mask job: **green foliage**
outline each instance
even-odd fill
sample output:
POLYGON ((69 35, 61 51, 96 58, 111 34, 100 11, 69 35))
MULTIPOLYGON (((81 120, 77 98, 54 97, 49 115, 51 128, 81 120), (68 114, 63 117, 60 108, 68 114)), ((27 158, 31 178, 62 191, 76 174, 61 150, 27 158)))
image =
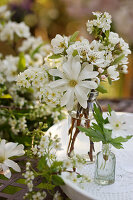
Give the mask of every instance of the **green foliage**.
POLYGON ((115 59, 112 63, 112 65, 115 65, 120 63, 120 62, 125 56, 126 55, 122 54, 120 56, 115 59))
POLYGON ((64 185, 64 181, 63 180, 60 176, 56 175, 52 175, 52 181, 55 186, 57 186, 64 185))
POLYGON ((96 90, 101 93, 107 93, 107 89, 102 85, 99 85, 97 89, 96 90))
POLYGON ((58 59, 62 57, 61 54, 52 54, 54 55, 47 57, 50 59, 58 59))
POLYGON ((74 33, 70 38, 69 43, 72 43, 76 41, 78 34, 79 36, 79 31, 78 31, 74 32, 74 33))
POLYGON ((110 77, 108 77, 108 81, 109 85, 112 85, 112 81, 110 77))
POLYGON ((45 167, 47 163, 46 158, 46 156, 43 156, 43 158, 42 156, 40 160, 39 158, 38 167, 37 165, 38 170, 41 170, 39 171, 44 170, 44 166, 45 167))
POLYGON ((24 71, 26 67, 26 62, 25 57, 23 52, 22 51, 19 55, 18 69, 20 73, 21 72, 24 71))
POLYGON ((43 43, 41 44, 33 50, 30 54, 31 58, 34 58, 34 55, 39 52, 39 49, 45 44, 43 43))
MULTIPOLYGON (((128 136, 125 138, 122 137, 122 136, 114 138, 112 138, 112 130, 109 130, 105 128, 104 127, 105 124, 108 123, 108 118, 104 119, 102 115, 102 113, 99 108, 94 105, 94 117, 97 123, 96 125, 96 123, 92 123, 92 126, 90 128, 78 127, 80 131, 85 132, 86 136, 89 136, 93 142, 97 142, 102 141, 103 144, 105 144, 109 143, 113 145, 114 147, 118 149, 123 148, 122 143, 123 142, 127 142, 130 138, 131 140, 132 136, 128 136)), ((111 115, 111 108, 109 104, 108 106, 108 110, 111 115)))
POLYGON ((78 51, 76 50, 74 50, 72 55, 73 55, 74 58, 77 54, 78 56, 78 51))

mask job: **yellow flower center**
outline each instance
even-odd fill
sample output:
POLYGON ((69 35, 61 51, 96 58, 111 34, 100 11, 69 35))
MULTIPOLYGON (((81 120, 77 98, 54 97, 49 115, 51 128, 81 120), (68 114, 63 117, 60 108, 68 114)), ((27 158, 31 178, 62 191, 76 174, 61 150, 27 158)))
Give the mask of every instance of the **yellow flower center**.
POLYGON ((75 80, 70 80, 69 83, 70 87, 75 87, 77 85, 77 81, 75 80))
POLYGON ((65 48, 65 44, 63 42, 59 44, 61 45, 58 47, 65 48))
POLYGON ((116 127, 119 127, 119 124, 117 122, 116 127))

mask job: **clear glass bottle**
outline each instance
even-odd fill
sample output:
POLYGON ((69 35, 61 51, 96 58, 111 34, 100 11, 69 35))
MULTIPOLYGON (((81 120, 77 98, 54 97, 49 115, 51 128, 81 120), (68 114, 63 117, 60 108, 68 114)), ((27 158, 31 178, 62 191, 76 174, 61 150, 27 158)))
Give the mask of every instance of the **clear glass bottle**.
MULTIPOLYGON (((91 91, 88 97, 87 104, 87 108, 85 109, 78 104, 79 103, 75 104, 75 105, 72 111, 69 112, 68 123, 68 128, 69 142, 67 152, 68 156, 70 156, 72 151, 74 151, 74 147, 75 143, 77 137, 80 132, 77 126, 82 126, 88 128, 90 127, 90 121, 94 118, 93 115, 94 108, 94 104, 98 107, 100 107, 97 101, 98 92, 94 90, 92 91, 91 91)), ((94 143, 90 140, 90 143, 87 150, 86 151, 86 156, 87 161, 93 162, 95 161, 95 157, 96 155, 94 147, 94 143), (87 155, 88 152, 88 157, 87 155)), ((83 134, 82 132, 81 134, 83 134)), ((82 149, 82 146, 81 147, 82 149)))
POLYGON ((102 185, 106 185, 113 184, 115 181, 115 169, 116 161, 115 154, 111 152, 111 145, 109 144, 103 144, 102 149, 103 150, 99 152, 96 157, 96 163, 95 170, 94 181, 98 184, 102 185))

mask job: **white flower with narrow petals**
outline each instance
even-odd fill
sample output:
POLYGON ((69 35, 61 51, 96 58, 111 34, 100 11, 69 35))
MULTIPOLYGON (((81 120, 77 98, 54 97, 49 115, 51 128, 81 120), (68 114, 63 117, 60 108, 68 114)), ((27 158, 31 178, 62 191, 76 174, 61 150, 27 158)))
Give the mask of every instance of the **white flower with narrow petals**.
POLYGON ((118 130, 126 130, 127 129, 126 125, 126 121, 124 116, 122 115, 117 115, 115 111, 111 111, 111 115, 108 116, 109 123, 104 125, 105 128, 110 129, 115 131, 118 130))
POLYGON ((8 158, 15 156, 20 156, 24 155, 25 151, 24 153, 24 146, 22 144, 18 145, 18 143, 11 143, 13 142, 6 143, 6 140, 2 139, 4 140, 1 140, 0 145, 0 167, 3 172, 4 176, 7 176, 5 177, 10 178, 11 176, 11 172, 9 168, 10 167, 15 170, 15 171, 20 172, 21 170, 18 164, 8 158))
POLYGON ((77 55, 76 57, 70 59, 66 62, 63 65, 63 72, 60 71, 56 69, 51 69, 49 72, 51 75, 60 77, 61 79, 49 83, 49 86, 52 88, 56 88, 60 89, 64 93, 61 99, 61 106, 65 106, 66 104, 67 109, 70 110, 73 108, 74 102, 76 99, 82 107, 85 108, 87 107, 87 96, 91 89, 95 89, 98 87, 97 83, 93 80, 98 74, 98 72, 94 71, 93 70, 93 65, 85 63, 84 66, 84 68, 82 70, 81 67, 80 59, 77 55))

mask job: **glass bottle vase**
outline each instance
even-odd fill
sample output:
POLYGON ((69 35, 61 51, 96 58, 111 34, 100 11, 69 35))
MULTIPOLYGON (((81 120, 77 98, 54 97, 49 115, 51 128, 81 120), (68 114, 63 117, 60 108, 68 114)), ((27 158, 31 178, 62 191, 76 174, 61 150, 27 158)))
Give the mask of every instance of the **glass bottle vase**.
POLYGON ((111 147, 111 145, 109 144, 103 144, 102 149, 103 150, 99 152, 96 157, 96 164, 95 168, 94 181, 98 184, 102 185, 106 185, 113 184, 115 181, 115 173, 116 159, 114 153, 112 153, 110 149, 111 147))
MULTIPOLYGON (((88 128, 90 127, 90 123, 93 118, 94 118, 93 116, 94 108, 94 104, 101 109, 99 104, 97 100, 98 92, 94 90, 95 91, 91 91, 88 97, 87 103, 87 107, 85 110, 84 108, 79 105, 81 104, 76 104, 74 108, 70 113, 69 111, 68 124, 68 128, 69 142, 67 150, 67 155, 70 156, 71 156, 71 154, 74 150, 75 143, 76 139, 80 132, 78 128, 78 126, 82 126, 88 128)), ((86 153, 86 156, 88 153, 88 157, 87 160, 91 162, 93 162, 95 161, 94 154, 95 150, 94 148, 94 144, 90 139, 90 145, 89 143, 88 149, 86 153)), ((89 140, 88 136, 87 139, 89 140)), ((83 146, 79 147, 82 148, 82 147, 83 146)))

